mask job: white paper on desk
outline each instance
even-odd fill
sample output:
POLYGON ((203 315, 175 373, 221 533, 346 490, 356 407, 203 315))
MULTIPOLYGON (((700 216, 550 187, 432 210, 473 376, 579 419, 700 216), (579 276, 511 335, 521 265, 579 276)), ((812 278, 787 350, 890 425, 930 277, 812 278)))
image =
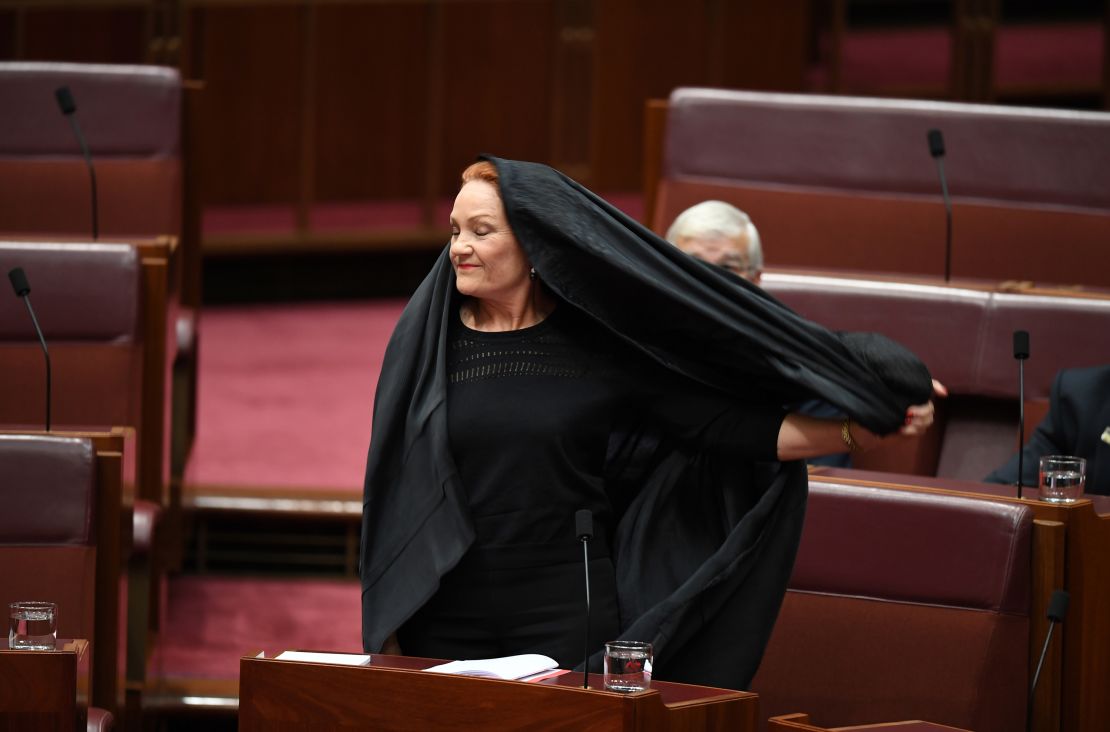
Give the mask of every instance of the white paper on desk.
POLYGON ((285 651, 273 657, 277 660, 281 660, 358 666, 370 664, 371 656, 367 654, 353 654, 295 651, 285 651))
POLYGON ((546 656, 538 654, 519 655, 488 659, 454 661, 425 669, 431 672, 512 680, 519 679, 558 667, 557 662, 546 656))

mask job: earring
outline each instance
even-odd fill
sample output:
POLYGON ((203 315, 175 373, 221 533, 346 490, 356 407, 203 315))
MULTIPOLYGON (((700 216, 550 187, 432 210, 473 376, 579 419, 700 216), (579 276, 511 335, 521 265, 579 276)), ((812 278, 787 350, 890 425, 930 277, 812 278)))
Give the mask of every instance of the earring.
POLYGON ((531 269, 530 267, 530 272, 529 276, 531 280, 535 280, 537 276, 536 271, 534 267, 532 267, 531 269))

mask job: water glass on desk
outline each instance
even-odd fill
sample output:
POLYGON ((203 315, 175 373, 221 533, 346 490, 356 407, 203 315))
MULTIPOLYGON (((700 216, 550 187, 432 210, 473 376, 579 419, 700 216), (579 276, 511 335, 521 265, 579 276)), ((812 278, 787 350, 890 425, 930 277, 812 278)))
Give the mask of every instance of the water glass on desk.
POLYGON ((56 646, 57 628, 57 606, 54 602, 31 601, 20 601, 9 604, 9 648, 13 650, 54 650, 56 646))
POLYGON ((617 640, 606 643, 603 660, 603 676, 604 686, 608 691, 633 692, 647 690, 650 686, 652 667, 652 646, 650 642, 617 640))
POLYGON ((1072 503, 1080 498, 1084 489, 1086 460, 1082 458, 1070 456, 1044 456, 1039 461, 1039 496, 1041 500, 1053 503, 1072 503))

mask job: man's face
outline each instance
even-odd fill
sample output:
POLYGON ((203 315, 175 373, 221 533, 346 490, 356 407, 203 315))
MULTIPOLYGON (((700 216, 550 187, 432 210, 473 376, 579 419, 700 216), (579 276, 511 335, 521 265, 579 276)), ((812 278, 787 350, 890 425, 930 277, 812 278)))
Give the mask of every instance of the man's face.
POLYGON ((748 255, 748 248, 746 239, 742 237, 711 236, 709 237, 683 237, 677 242, 677 246, 686 253, 698 259, 730 271, 750 281, 758 283, 760 273, 751 271, 748 255))

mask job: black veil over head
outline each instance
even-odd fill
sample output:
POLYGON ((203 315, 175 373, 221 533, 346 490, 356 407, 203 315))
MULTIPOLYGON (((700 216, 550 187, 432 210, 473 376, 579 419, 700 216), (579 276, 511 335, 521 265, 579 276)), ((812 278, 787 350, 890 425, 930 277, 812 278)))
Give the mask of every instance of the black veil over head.
POLYGON ((813 396, 830 402, 875 433, 890 433, 903 425, 907 406, 926 402, 932 393, 928 370, 911 352, 881 335, 868 333, 837 334, 802 318, 761 289, 724 270, 693 259, 576 182, 545 165, 486 157, 498 169, 502 199, 513 231, 545 284, 559 297, 580 308, 669 367, 747 401, 786 405, 813 396))

